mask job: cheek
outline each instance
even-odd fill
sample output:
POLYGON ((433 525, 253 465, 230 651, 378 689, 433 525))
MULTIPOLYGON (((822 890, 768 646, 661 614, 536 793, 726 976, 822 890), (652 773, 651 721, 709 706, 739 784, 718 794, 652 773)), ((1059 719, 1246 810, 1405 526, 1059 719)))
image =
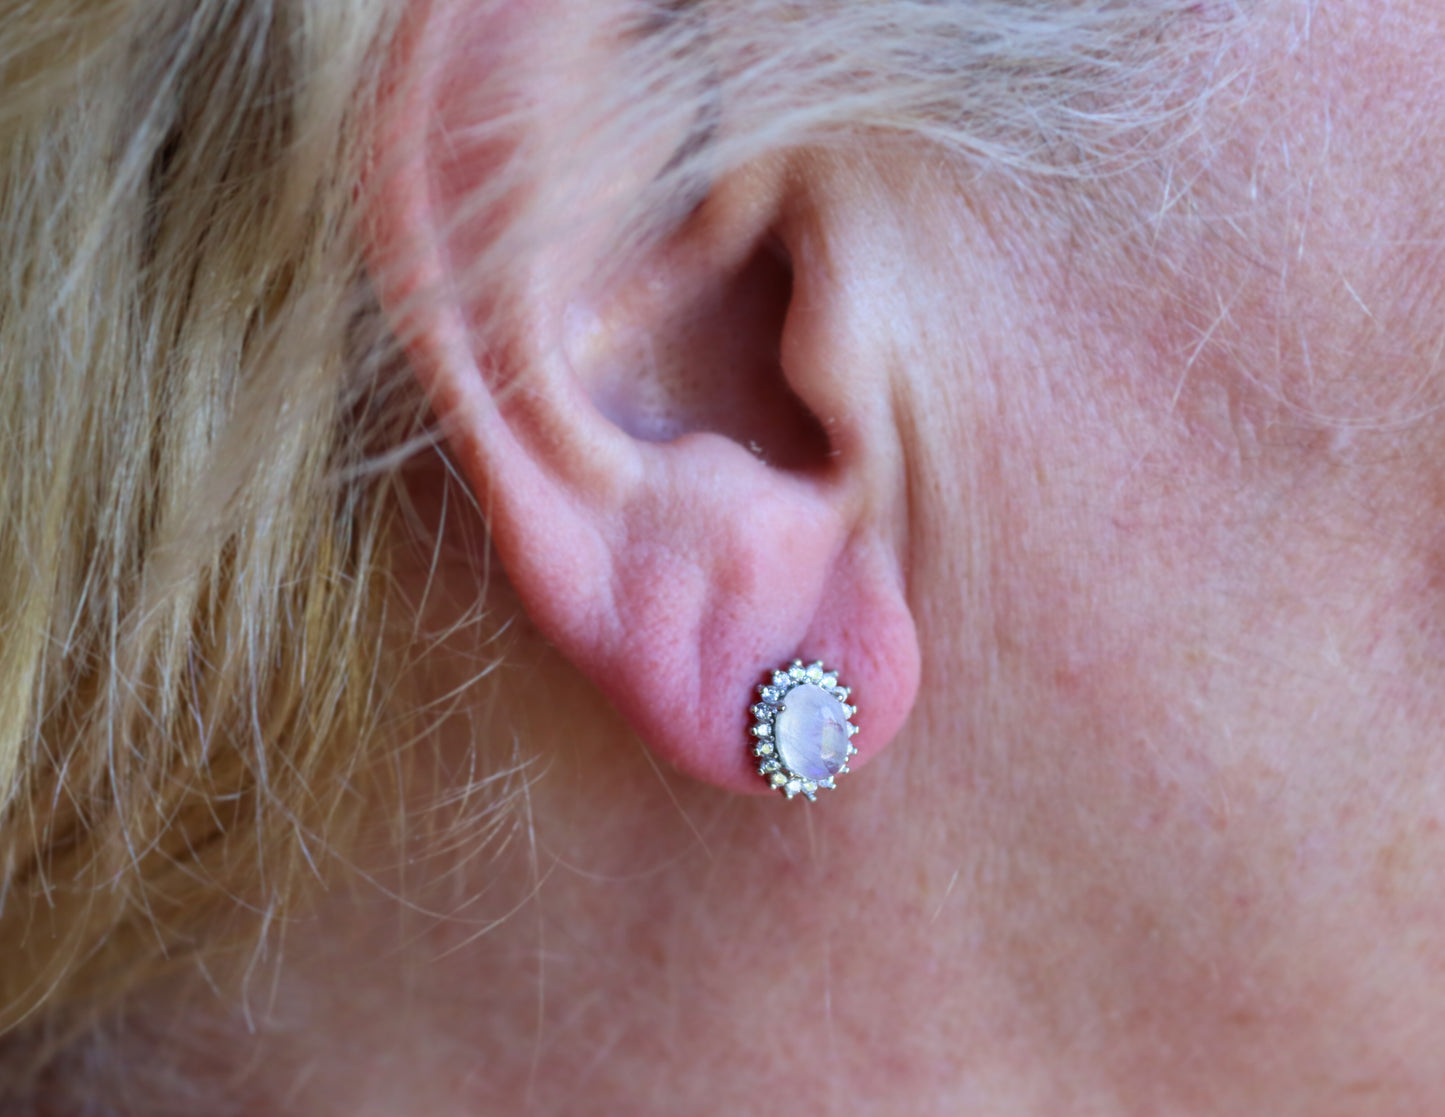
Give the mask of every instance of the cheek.
MULTIPOLYGON (((1429 1038, 1445 1028, 1439 993, 1445 958, 1445 855, 1437 820, 1445 816, 1445 760, 1437 746, 1439 721, 1419 701, 1443 680, 1416 672, 1408 616, 1374 633, 1354 594, 1362 571, 1382 571, 1378 557, 1358 554, 1310 567, 1269 538, 1193 561, 1164 562, 1187 507, 1180 496, 1167 521, 1120 531, 1101 518, 1086 543, 1054 516, 1031 521, 1030 547, 990 584, 991 613, 967 612, 964 598, 934 598, 940 610, 988 633, 961 670, 978 684, 948 709, 934 703, 931 722, 951 729, 921 771, 965 791, 955 806, 969 845, 1008 851, 990 943, 1001 943, 996 964, 1015 978, 1033 1023, 1062 1051, 1088 1050, 1092 1061, 1167 1107, 1209 1097, 1225 1081, 1244 1093, 1283 1075, 1297 1091, 1308 1081, 1338 1089, 1343 1068, 1368 1079, 1412 1067, 1401 1079, 1412 1089, 1441 1088, 1429 1038)), ((923 640, 928 647, 942 625, 935 620, 923 640)))
MULTIPOLYGON (((1297 408, 1214 352, 1190 366, 1166 297, 1084 318, 1051 293, 1031 320, 1017 304, 978 308, 957 379, 918 420, 934 459, 918 465, 914 585, 923 643, 956 686, 923 689, 915 794, 934 794, 959 850, 999 850, 989 964, 1010 975, 1032 1024, 1066 1058, 1081 1052, 1167 1112, 1217 1099, 1288 1082, 1283 1097, 1336 1097, 1349 1078, 1380 1078, 1403 1063, 1402 1090, 1439 1089, 1438 1063, 1426 1040, 1445 1027, 1439 992, 1445 957, 1445 853, 1431 820, 1445 817, 1445 754, 1437 745, 1445 686, 1436 620, 1445 614, 1429 573, 1439 567, 1410 447, 1392 430, 1351 433, 1305 421, 1297 408)), ((1100 278, 1096 289, 1113 296, 1130 277, 1100 278)))

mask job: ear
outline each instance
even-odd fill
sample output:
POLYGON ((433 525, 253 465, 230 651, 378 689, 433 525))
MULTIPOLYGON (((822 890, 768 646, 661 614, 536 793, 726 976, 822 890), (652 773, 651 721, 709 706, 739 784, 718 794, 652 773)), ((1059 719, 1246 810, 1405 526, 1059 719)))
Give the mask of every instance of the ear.
POLYGON ((625 165, 591 152, 584 173, 561 171, 592 125, 579 127, 588 77, 607 69, 605 36, 532 27, 550 8, 515 4, 478 27, 475 5, 434 9, 399 50, 397 90, 381 143, 371 225, 376 282, 462 471, 487 512, 494 547, 535 625, 606 693, 656 753, 681 771, 733 791, 763 791, 747 730, 756 687, 772 669, 795 658, 822 660, 853 690, 859 766, 895 736, 910 709, 918 685, 919 651, 906 591, 907 491, 888 369, 855 322, 871 311, 830 249, 825 206, 810 196, 808 161, 756 164, 712 183, 691 214, 660 234, 619 249, 613 219, 668 162, 665 129, 632 145, 625 165), (524 41, 534 35, 550 48, 528 54, 524 41), (515 59, 550 58, 534 72, 515 59), (531 106, 520 124, 514 105, 531 106))

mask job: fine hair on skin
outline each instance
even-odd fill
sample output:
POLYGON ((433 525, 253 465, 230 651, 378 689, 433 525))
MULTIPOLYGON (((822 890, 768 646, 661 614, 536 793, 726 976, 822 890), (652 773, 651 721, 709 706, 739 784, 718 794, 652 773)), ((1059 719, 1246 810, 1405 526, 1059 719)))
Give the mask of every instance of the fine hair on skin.
MULTIPOLYGON (((388 174, 373 144, 400 76, 388 67, 408 17, 391 0, 49 0, 0 2, 0 269, 0 866, 0 1098, 20 1107, 45 1068, 135 988, 169 970, 202 971, 224 953, 242 975, 282 946, 277 932, 299 891, 347 860, 367 788, 401 800, 413 753, 446 703, 407 684, 434 634, 416 640, 418 609, 392 592, 399 526, 411 522, 404 470, 414 451, 437 442, 391 326, 380 317, 359 200, 388 174)), ((542 148, 509 141, 457 220, 487 213, 492 240, 466 267, 466 281, 485 291, 520 244, 570 235, 577 220, 605 220, 619 259, 678 220, 711 180, 758 157, 860 131, 928 143, 980 173, 1098 187, 1133 160, 1164 158, 1206 100, 1228 85, 1227 43, 1243 9, 1195 0, 641 0, 617 6, 617 65, 589 85, 567 133, 542 148), (618 197, 616 212, 579 214, 576 202, 663 142, 677 149, 660 174, 618 197)), ((465 795, 454 786, 436 841, 477 841, 499 832, 525 776, 511 741, 481 741, 465 795)), ((528 135, 525 107, 497 115, 493 87, 527 59, 499 50, 496 71, 476 74, 477 133, 462 142, 528 135)), ((483 631, 494 622, 479 604, 465 621, 483 631)))

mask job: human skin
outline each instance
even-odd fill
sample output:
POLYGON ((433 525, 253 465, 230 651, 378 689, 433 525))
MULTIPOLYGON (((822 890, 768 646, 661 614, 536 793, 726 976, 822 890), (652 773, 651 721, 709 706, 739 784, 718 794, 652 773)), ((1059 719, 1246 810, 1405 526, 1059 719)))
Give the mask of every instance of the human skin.
MULTIPOLYGON (((1441 573, 1441 353, 1445 347, 1445 11, 1424 1, 1385 9, 1361 0, 1261 15, 1231 56, 1249 86, 1213 101, 1170 160, 1143 160, 1099 187, 1027 188, 953 165, 926 148, 857 141, 796 159, 785 174, 790 207, 825 246, 831 289, 849 312, 848 371, 887 401, 888 450, 866 458, 890 504, 883 533, 903 571, 922 684, 903 730, 818 805, 740 794, 722 766, 708 782, 675 773, 618 712, 612 662, 555 616, 539 624, 525 586, 547 574, 513 568, 493 608, 517 616, 499 685, 456 721, 441 771, 464 778, 461 722, 507 732, 536 757, 509 844, 430 858, 402 873, 386 827, 362 860, 386 886, 333 892, 288 938, 281 991, 269 1002, 266 1090, 288 1113, 1426 1114, 1445 1100, 1445 620, 1441 573)), ((475 597, 475 563, 443 564, 443 601, 475 597)), ((479 493, 495 482, 488 453, 458 451, 467 481, 479 493)))

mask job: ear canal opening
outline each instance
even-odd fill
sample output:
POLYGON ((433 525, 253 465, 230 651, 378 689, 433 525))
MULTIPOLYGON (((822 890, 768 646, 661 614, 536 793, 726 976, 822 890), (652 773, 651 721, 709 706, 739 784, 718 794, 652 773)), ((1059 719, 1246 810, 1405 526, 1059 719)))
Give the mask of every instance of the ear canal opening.
POLYGON ((654 277, 645 301, 653 301, 650 330, 635 330, 615 335, 616 349, 591 379, 591 395, 600 411, 635 439, 662 444, 687 434, 707 432, 726 436, 774 468, 794 472, 823 471, 832 453, 825 423, 794 393, 782 363, 782 339, 794 287, 792 263, 780 245, 763 243, 733 271, 690 291, 654 277))
POLYGON ((763 244, 738 275, 734 297, 741 303, 758 300, 754 310, 760 331, 751 339, 738 338, 734 343, 747 349, 735 369, 739 393, 745 393, 747 405, 737 409, 735 428, 717 430, 745 446, 774 468, 802 472, 822 469, 827 464, 832 448, 824 423, 794 391, 782 362, 782 339, 788 310, 793 298, 794 277, 791 261, 780 245, 763 244))

